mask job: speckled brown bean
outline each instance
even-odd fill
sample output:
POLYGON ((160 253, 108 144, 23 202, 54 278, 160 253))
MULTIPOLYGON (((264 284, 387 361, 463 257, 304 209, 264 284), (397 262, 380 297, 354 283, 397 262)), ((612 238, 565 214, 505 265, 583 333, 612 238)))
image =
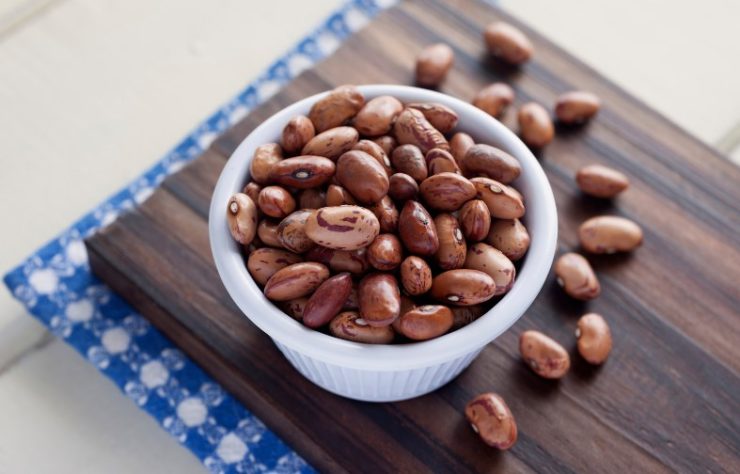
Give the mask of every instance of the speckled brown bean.
POLYGON ((488 25, 484 32, 484 39, 488 50, 491 55, 499 59, 514 65, 522 64, 531 58, 533 51, 533 47, 531 42, 522 31, 510 24, 502 22, 495 22, 488 25))
POLYGON ((409 294, 415 296, 425 293, 432 287, 432 272, 429 266, 424 259, 416 256, 408 256, 401 264, 400 273, 401 283, 405 291, 409 294))
POLYGON ((464 204, 459 212, 459 220, 461 229, 466 239, 472 242, 477 242, 485 239, 489 232, 491 224, 491 217, 488 209, 486 205, 482 200, 474 199, 464 204))
POLYGON ((477 197, 485 202, 492 217, 502 219, 514 219, 522 217, 525 212, 525 207, 517 192, 514 192, 513 189, 497 181, 488 178, 478 177, 470 180, 476 189, 477 197))
POLYGON ((503 115, 507 108, 514 102, 515 96, 514 90, 507 84, 499 82, 488 85, 477 93, 473 100, 473 105, 492 116, 497 118, 503 115))
POLYGON ((376 143, 370 140, 361 140, 351 149, 362 151, 376 159, 383 167, 388 175, 392 174, 391 162, 384 150, 376 143))
POLYGON ((470 306, 451 307, 453 314, 453 324, 452 329, 455 330, 465 326, 476 320, 484 314, 485 310, 483 305, 474 305, 470 306))
POLYGON ((472 199, 476 196, 476 189, 472 182, 461 175, 448 172, 444 172, 429 177, 420 184, 420 193, 424 200, 430 208, 442 211, 454 211, 460 208, 466 202, 472 199))
POLYGON ((288 153, 295 153, 301 150, 315 135, 315 129, 313 124, 309 118, 300 114, 290 120, 283 129, 281 143, 284 150, 288 153))
POLYGON ((491 246, 485 243, 479 242, 471 246, 467 252, 464 267, 470 269, 478 270, 486 273, 493 278, 496 286, 495 295, 500 295, 509 291, 513 285, 515 280, 516 272, 514 265, 503 253, 491 246))
POLYGON ((365 102, 362 94, 355 86, 345 85, 336 88, 313 105, 308 116, 313 123, 316 130, 319 133, 334 127, 340 126, 355 116, 363 107, 365 102))
POLYGON ((590 300, 599 296, 600 292, 600 284, 589 262, 582 256, 576 253, 565 253, 557 259, 554 266, 554 270, 559 284, 569 296, 581 300, 590 300))
POLYGON ((227 207, 227 221, 232 237, 238 242, 243 245, 249 245, 254 239, 257 228, 257 207, 250 197, 242 193, 235 193, 229 200, 227 207))
POLYGON ((260 191, 258 198, 258 204, 261 211, 268 216, 282 219, 295 210, 296 204, 295 200, 291 194, 285 189, 279 186, 267 186, 260 191))
POLYGON ((348 190, 357 201, 367 204, 374 204, 387 194, 389 183, 388 176, 382 165, 370 155, 361 151, 353 150, 343 154, 338 160, 336 175, 341 185, 348 190))
POLYGON ((484 144, 478 144, 469 148, 465 156, 460 165, 464 173, 467 175, 488 177, 504 184, 507 184, 515 180, 521 174, 521 165, 517 159, 502 150, 492 146, 484 144))
POLYGON ((439 246, 435 255, 435 259, 439 267, 445 270, 449 270, 458 268, 462 268, 466 258, 467 246, 458 222, 457 218, 451 214, 446 213, 442 213, 437 215, 434 219, 439 241, 439 246))
POLYGON ((264 293, 267 298, 273 301, 287 301, 311 294, 324 281, 329 277, 329 271, 324 265, 314 262, 302 262, 290 265, 277 271, 267 282, 264 289, 264 293))
POLYGON ((551 142, 554 136, 554 126, 547 110, 541 105, 534 102, 530 102, 523 105, 518 112, 518 120, 520 136, 525 143, 531 147, 535 148, 539 148, 544 146, 551 142))
POLYGON ((598 113, 601 104, 599 98, 595 94, 584 91, 572 91, 563 94, 558 97, 555 106, 555 115, 560 122, 568 124, 581 123, 588 120, 598 113))
POLYGON ((516 261, 522 258, 527 251, 530 244, 530 237, 526 228, 518 219, 497 219, 492 223, 491 228, 486 238, 486 242, 499 250, 511 260, 516 261))
POLYGON ((430 256, 435 254, 439 246, 439 242, 434 222, 428 212, 418 201, 407 201, 402 209, 399 219, 399 235, 405 247, 410 253, 423 256, 430 256))
POLYGON ((452 327, 453 321, 453 313, 448 307, 441 305, 423 305, 413 309, 400 316, 400 320, 398 327, 402 335, 417 341, 432 339, 440 336, 446 333, 452 327))
POLYGON ((479 436, 483 442, 492 447, 503 450, 509 449, 516 443, 518 435, 516 422, 509 408, 502 397, 494 393, 488 392, 479 395, 466 404, 465 415, 472 428, 479 436))
POLYGON ((643 240, 643 233, 640 227, 634 222, 626 218, 615 216, 598 216, 583 222, 579 228, 578 233, 581 245, 587 252, 599 254, 609 254, 619 252, 628 252, 632 251, 641 245, 643 240))
POLYGON ((279 270, 293 264, 303 261, 300 256, 290 251, 273 248, 263 247, 252 252, 249 256, 247 263, 248 270, 255 281, 260 285, 265 285, 271 276, 279 270))
POLYGON ((378 219, 380 227, 380 232, 387 233, 395 233, 398 227, 399 217, 399 212, 392 200, 387 194, 377 203, 369 207, 369 208, 375 215, 378 219))
POLYGON ((400 308, 400 292, 396 278, 393 275, 381 273, 374 273, 364 277, 361 281, 359 287, 359 297, 360 315, 370 326, 388 326, 399 316, 400 308))
POLYGON ((308 301, 308 297, 302 297, 284 302, 279 305, 282 310, 288 315, 294 319, 298 321, 302 321, 303 313, 305 306, 308 301))
POLYGON ((356 342, 372 344, 386 344, 392 342, 395 336, 393 329, 389 326, 374 327, 367 324, 365 320, 361 318, 358 312, 352 311, 347 311, 339 314, 330 322, 330 333, 336 337, 356 342))
POLYGON ((458 122, 458 116, 455 111, 441 104, 435 103, 412 103, 407 105, 407 107, 421 111, 424 116, 432 125, 434 127, 442 133, 445 134, 454 129, 458 122))
POLYGON ((400 265, 403 258, 403 250, 400 240, 393 234, 380 234, 375 239, 367 248, 367 259, 371 266, 378 270, 385 271, 389 271, 394 269, 400 265))
POLYGON ((388 194, 394 201, 401 202, 412 199, 416 199, 419 191, 419 186, 413 178, 407 174, 403 173, 395 173, 389 177, 389 189, 388 194))
POLYGON ((570 367, 570 358, 568 352, 558 343, 549 337, 539 331, 529 330, 521 334, 519 343, 520 353, 525 363, 538 375, 544 378, 551 379, 558 379, 563 377, 568 371, 570 367))
POLYGON ((490 299, 495 295, 496 289, 496 285, 491 276, 484 272, 472 269, 455 269, 441 273, 434 277, 431 291, 431 296, 436 299, 450 304, 462 306, 474 305, 482 303, 490 299))
POLYGON ((306 189, 321 186, 330 180, 336 171, 336 165, 329 159, 324 157, 307 155, 285 159, 272 166, 271 171, 271 180, 282 185, 300 189, 306 189))
POLYGON ((282 248, 282 245, 279 239, 278 234, 279 221, 274 221, 270 219, 264 219, 260 221, 257 229, 257 233, 260 241, 265 245, 276 248, 282 248))
POLYGON ((453 135, 449 143, 450 145, 450 151, 453 157, 458 163, 462 161, 468 149, 474 145, 475 143, 472 137, 466 133, 458 132, 453 135))
POLYGON ((403 105, 399 100, 394 97, 385 95, 374 98, 368 101, 357 114, 353 122, 354 127, 363 135, 371 137, 376 137, 388 133, 391 129, 398 115, 403 109, 403 105))
POLYGON ((447 172, 461 174, 461 171, 456 161, 450 152, 438 148, 436 148, 431 150, 426 154, 425 159, 427 163, 428 172, 429 176, 447 172))
POLYGON ((299 208, 304 209, 317 209, 322 207, 326 207, 326 193, 317 188, 312 188, 303 190, 299 194, 299 208))
POLYGON ((326 207, 312 212, 306 223, 305 231, 309 238, 319 245, 337 250, 354 250, 365 247, 371 243, 379 233, 380 226, 377 217, 367 209, 356 206, 339 206, 335 207, 326 207))
POLYGON ((333 206, 338 206, 347 204, 351 205, 356 204, 355 200, 347 190, 340 186, 332 184, 328 186, 326 194, 326 206, 332 207, 333 206))
POLYGON ((612 336, 608 325, 601 315, 594 313, 589 313, 582 316, 578 321, 575 333, 577 340, 577 348, 580 355, 590 364, 599 365, 604 363, 610 354, 612 347, 612 336))
POLYGON ((357 130, 351 127, 342 126, 329 129, 317 135, 304 146, 301 151, 301 155, 309 155, 326 157, 334 161, 345 152, 351 150, 355 145, 360 137, 357 130))
POLYGON ((591 165, 580 168, 576 175, 576 181, 581 191, 592 196, 603 198, 612 198, 624 191, 629 185, 629 181, 626 175, 618 171, 608 167, 600 165, 591 165))
POLYGON ((426 87, 436 87, 444 80, 454 61, 454 52, 449 45, 442 43, 437 43, 426 47, 417 55, 415 75, 417 84, 426 87))
POLYGON ((259 184, 266 184, 270 182, 271 178, 271 170, 273 165, 279 162, 283 159, 283 155, 280 145, 273 143, 269 143, 257 147, 254 153, 252 161, 250 163, 250 178, 259 184))
POLYGON ((312 210, 303 209, 293 212, 282 220, 278 227, 278 238, 283 247, 291 251, 299 254, 307 251, 316 244, 305 234, 305 226, 309 216, 312 214, 312 210))
POLYGON ((391 154, 391 162, 396 171, 404 173, 410 176, 419 183, 428 177, 428 171, 424 155, 418 147, 410 144, 407 144, 396 147, 391 154))
POLYGON ((395 138, 389 135, 385 135, 377 138, 372 139, 372 141, 380 146, 389 157, 397 146, 397 142, 395 138))
POLYGON ((244 187, 242 192, 251 198, 256 205, 258 198, 259 193, 263 187, 255 182, 249 181, 244 187))
POLYGON ((303 311, 303 323, 307 326, 313 328, 318 328, 328 323, 340 312, 352 289, 352 278, 349 273, 341 273, 324 281, 314 292, 310 297, 303 311))
POLYGON ((417 146, 425 154, 431 149, 436 148, 449 149, 449 145, 443 134, 433 127, 420 111, 413 109, 406 108, 399 116, 394 126, 394 133, 397 139, 400 144, 411 144, 417 146))
POLYGON ((334 272, 349 272, 356 275, 364 274, 369 268, 369 264, 367 260, 367 254, 366 247, 351 251, 331 249, 326 247, 319 246, 315 246, 308 251, 304 256, 306 261, 314 261, 328 266, 334 272))

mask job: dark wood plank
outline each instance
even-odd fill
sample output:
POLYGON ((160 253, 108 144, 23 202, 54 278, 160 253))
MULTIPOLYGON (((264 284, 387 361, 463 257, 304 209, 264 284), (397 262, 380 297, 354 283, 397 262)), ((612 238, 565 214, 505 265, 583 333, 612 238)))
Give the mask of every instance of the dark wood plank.
MULTIPOLYGON (((524 25, 536 47, 536 58, 521 69, 506 68, 486 58, 479 33, 486 23, 497 18, 519 23, 503 12, 469 0, 409 1, 380 15, 370 26, 347 41, 333 56, 302 75, 216 140, 205 154, 165 181, 146 203, 87 241, 93 270, 187 352, 197 362, 313 464, 324 471, 399 472, 443 471, 518 472, 591 472, 736 471, 740 465, 739 381, 740 359, 740 298, 735 286, 740 278, 740 172, 713 151, 524 25), (555 191, 560 217, 560 251, 577 248, 576 228, 582 220, 600 213, 622 214, 639 222, 646 231, 645 245, 631 256, 589 257, 599 274, 604 294, 588 305, 566 299, 552 279, 522 321, 487 347, 473 365, 457 379, 431 395, 400 403, 373 404, 348 401, 315 387, 293 370, 272 343, 239 312, 219 282, 209 250, 206 221, 212 188, 227 158, 252 129, 281 108, 306 96, 343 83, 412 83, 414 56, 424 44, 446 40, 456 51, 456 64, 441 91, 469 100, 481 86, 500 79, 511 83, 517 92, 517 105, 532 99, 550 105, 559 93, 572 88, 594 90, 606 103, 597 119, 584 128, 559 130, 556 140, 538 154, 555 191), (611 321, 616 351, 605 366, 596 370, 575 357, 572 373, 558 384, 538 379, 518 360, 517 338, 524 329, 538 328, 565 342, 571 340, 577 317, 587 310, 599 311, 611 321), (510 453, 498 453, 479 444, 461 416, 466 401, 477 393, 490 389, 503 394, 517 417, 521 439, 510 453), (584 198, 575 189, 573 175, 580 166, 591 162, 607 164, 627 172, 634 185, 613 204, 584 198)), ((515 129, 513 110, 502 121, 515 129)))

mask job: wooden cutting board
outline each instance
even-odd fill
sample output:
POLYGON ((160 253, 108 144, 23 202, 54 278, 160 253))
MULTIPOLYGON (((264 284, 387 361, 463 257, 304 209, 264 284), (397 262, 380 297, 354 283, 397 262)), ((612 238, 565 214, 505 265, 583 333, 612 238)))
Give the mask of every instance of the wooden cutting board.
MULTIPOLYGON (((451 1, 410 1, 385 12, 360 33, 348 40, 332 57, 308 71, 212 144, 211 148, 183 170, 167 179, 148 201, 87 241, 94 272, 124 297, 313 465, 324 471, 389 472, 459 471, 510 472, 587 472, 740 471, 740 295, 740 172, 716 153, 524 25, 520 25, 535 43, 536 58, 519 70, 494 63, 485 55, 480 33, 487 22, 500 19, 520 24, 502 11, 468 0, 451 1), (268 339, 241 314, 223 288, 212 261, 207 236, 207 217, 210 195, 223 165, 242 139, 266 117, 296 100, 343 83, 412 83, 414 58, 423 45, 438 41, 448 42, 456 52, 456 65, 440 90, 468 101, 485 84, 503 79, 517 90, 517 106, 531 99, 550 106, 559 93, 572 89, 592 90, 605 104, 597 119, 582 129, 559 129, 556 140, 538 155, 554 189, 560 216, 560 252, 577 249, 577 225, 590 216, 604 213, 625 215, 643 225, 646 243, 633 254, 589 257, 601 279, 603 295, 591 303, 579 303, 564 296, 551 277, 525 317, 491 345, 459 378, 431 395, 399 403, 376 404, 351 401, 323 391, 297 374, 268 339), (614 353, 602 368, 589 367, 573 352, 573 370, 558 383, 537 378, 519 359, 516 340, 524 329, 540 329, 573 348, 575 320, 586 311, 598 311, 610 321, 614 338, 614 353), (519 442, 505 454, 483 446, 463 419, 463 407, 470 398, 483 391, 497 391, 508 401, 519 425, 519 442), (574 172, 587 163, 602 163, 626 172, 633 183, 628 192, 613 203, 583 197, 574 186, 574 172)), ((514 127, 514 110, 503 121, 514 127)))

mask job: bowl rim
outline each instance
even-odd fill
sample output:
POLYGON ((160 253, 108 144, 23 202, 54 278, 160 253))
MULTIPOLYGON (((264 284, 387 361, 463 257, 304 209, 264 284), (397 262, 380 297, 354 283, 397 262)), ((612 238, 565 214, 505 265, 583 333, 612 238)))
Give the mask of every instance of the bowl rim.
POLYGON ((214 260, 220 277, 230 296, 245 316, 275 341, 310 358, 356 370, 379 371, 397 371, 437 365, 463 356, 483 347, 512 326, 530 306, 540 291, 549 273, 556 249, 558 225, 555 201, 550 184, 540 164, 529 149, 516 135, 497 120, 474 106, 454 97, 431 90, 393 84, 357 85, 367 100, 382 95, 394 95, 404 102, 436 102, 447 106, 485 127, 495 139, 488 139, 520 160, 523 171, 521 179, 534 181, 534 192, 525 195, 529 214, 535 208, 542 232, 530 233, 531 243, 514 285, 492 308, 472 323, 438 338, 426 341, 394 345, 375 345, 343 340, 306 327, 286 314, 267 299, 249 274, 239 246, 230 235, 225 211, 227 202, 233 193, 240 191, 248 178, 249 164, 255 147, 269 141, 255 138, 277 127, 273 137, 278 137, 285 123, 295 115, 307 115, 310 106, 330 91, 319 93, 296 102, 280 110, 250 132, 233 153, 222 171, 214 190, 209 211, 209 239, 214 260))

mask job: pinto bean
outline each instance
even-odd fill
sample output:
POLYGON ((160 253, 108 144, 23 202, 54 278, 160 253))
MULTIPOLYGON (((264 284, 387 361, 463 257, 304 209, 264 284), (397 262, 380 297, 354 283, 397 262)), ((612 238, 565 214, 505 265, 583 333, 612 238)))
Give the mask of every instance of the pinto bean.
POLYGON ((399 316, 400 308, 400 291, 395 277, 389 274, 379 273, 373 273, 366 276, 361 280, 358 291, 359 297, 360 315, 370 326, 388 326, 399 316))
POLYGON ((511 188, 497 181, 487 178, 477 177, 469 180, 475 187, 478 199, 483 200, 487 206, 492 217, 503 219, 514 219, 522 217, 526 211, 523 203, 517 192, 511 188))
POLYGON ((362 108, 365 102, 363 95, 355 86, 345 85, 336 88, 313 105, 308 116, 314 125, 316 132, 320 133, 331 128, 340 126, 355 116, 362 108))
POLYGON ((397 141, 393 136, 386 135, 372 139, 372 141, 380 146, 389 157, 397 146, 397 141))
POLYGON ((305 306, 308 301, 308 297, 302 297, 284 302, 279 305, 282 310, 287 314, 294 319, 298 321, 302 321, 303 313, 305 306))
POLYGON ((472 182, 461 175, 455 173, 445 172, 430 176, 420 184, 420 193, 427 204, 434 209, 444 211, 454 211, 458 209, 466 202, 472 199, 476 196, 476 189, 472 182))
POLYGON ((483 305, 472 305, 470 306, 464 306, 452 307, 451 309, 453 313, 453 325, 452 329, 455 330, 465 326, 480 318, 485 312, 483 305))
POLYGON ((418 182, 420 182, 427 178, 428 174, 427 166, 424 155, 417 145, 407 144, 396 147, 391 154, 391 162, 394 168, 399 172, 405 173, 418 182))
POLYGON ((376 159, 383 167, 389 176, 392 174, 392 169, 390 160, 381 146, 370 140, 361 140, 351 149, 362 151, 376 159))
POLYGON ((435 103, 411 103, 406 106, 413 109, 419 110, 434 128, 444 134, 449 132, 454 129, 458 122, 458 116, 455 111, 441 104, 435 103))
POLYGON ((265 285, 271 276, 279 270, 295 263, 299 263, 303 260, 300 256, 290 251, 267 247, 263 247, 252 252, 249 256, 247 263, 248 270, 255 281, 260 285, 265 285))
POLYGON ((316 209, 327 206, 326 199, 326 193, 316 188, 302 190, 299 194, 299 207, 302 209, 316 209))
POLYGON ((282 248, 282 244, 279 239, 278 232, 279 222, 268 219, 264 219, 258 224, 257 232, 259 239, 265 245, 276 248, 282 248))
POLYGON ((514 102, 515 96, 514 90, 507 83, 497 82, 487 86, 479 91, 473 99, 473 105, 492 116, 497 118, 502 116, 508 107, 514 102))
POLYGON ((521 172, 521 166, 518 160, 504 151, 492 146, 484 144, 478 144, 469 148, 465 156, 460 165, 464 173, 467 175, 488 177, 504 184, 508 184, 518 178, 521 172))
POLYGON ((388 196, 394 200, 401 202, 412 199, 416 199, 419 191, 419 187, 416 181, 410 176, 404 173, 395 173, 389 177, 389 187, 388 196))
POLYGON ((401 282, 404 289, 408 294, 416 296, 428 292, 432 285, 432 272, 426 261, 419 257, 415 256, 408 256, 401 264, 400 272, 401 282))
POLYGON ((635 222, 625 218, 616 216, 599 216, 589 219, 580 225, 578 233, 581 245, 587 252, 599 254, 605 253, 609 254, 617 252, 628 252, 632 251, 641 245, 643 240, 643 231, 635 222))
POLYGON ((235 193, 229 200, 227 207, 227 221, 232 237, 238 242, 243 245, 249 245, 254 239, 257 228, 257 208, 251 198, 245 194, 241 193, 235 193))
POLYGON ((426 87, 436 87, 444 80, 454 61, 454 52, 449 45, 442 43, 437 43, 427 47, 417 56, 416 65, 416 83, 421 86, 426 87))
POLYGON ((530 237, 526 228, 518 219, 506 220, 508 219, 497 219, 492 223, 491 228, 486 238, 486 242, 499 250, 511 260, 516 261, 522 258, 527 251, 530 244, 530 237))
POLYGON ((547 110, 539 104, 534 102, 530 102, 523 105, 520 109, 518 115, 518 120, 521 139, 528 145, 535 148, 539 148, 544 146, 551 142, 554 136, 554 126, 547 110))
POLYGON ((242 193, 243 193, 250 197, 255 204, 257 203, 259 193, 263 187, 257 183, 253 181, 249 181, 243 188, 242 193))
POLYGON ((323 185, 331 179, 336 170, 335 164, 329 159, 324 157, 307 155, 285 159, 273 165, 270 172, 271 180, 278 184, 300 189, 314 188, 323 185))
POLYGON ((353 122, 354 127, 363 135, 371 137, 375 137, 386 134, 390 131, 397 117, 403 109, 403 105, 399 100, 394 97, 385 95, 374 98, 368 101, 357 114, 353 122))
POLYGON ((569 296, 581 300, 590 300, 599 296, 601 288, 597 277, 588 261, 582 256, 576 253, 565 253, 557 259, 554 268, 558 283, 569 296))
POLYGON ((358 141, 359 137, 357 130, 352 127, 342 126, 329 129, 313 137, 301 150, 301 155, 309 155, 326 157, 334 161, 345 152, 350 150, 355 146, 358 141))
POLYGON ((582 168, 576 173, 576 181, 581 191, 592 196, 603 198, 613 198, 628 188, 629 184, 629 180, 623 173, 608 167, 600 165, 590 165, 582 168))
POLYGON ((400 144, 411 144, 417 146, 425 154, 431 149, 436 148, 449 149, 449 145, 443 134, 440 131, 433 127, 420 111, 413 109, 405 108, 398 117, 394 127, 394 133, 397 139, 400 144))
POLYGON ((287 123, 282 132, 282 137, 281 142, 283 150, 288 153, 295 153, 299 151, 315 137, 315 129, 313 124, 309 118, 302 115, 300 115, 293 118, 287 123))
POLYGON ((270 182, 272 166, 283 159, 282 149, 277 143, 270 143, 257 147, 253 155, 252 161, 250 163, 250 178, 259 184, 266 184, 270 182))
POLYGON ((484 39, 489 52, 493 56, 503 61, 516 65, 522 64, 531 58, 533 51, 533 47, 531 42, 522 31, 510 24, 503 22, 495 22, 488 25, 484 32, 484 39))
POLYGON ((467 152, 475 143, 472 137, 466 133, 460 132, 455 133, 449 143, 451 153, 457 163, 462 162, 467 152))
POLYGON ((430 176, 446 172, 460 174, 460 169, 456 161, 450 152, 439 148, 436 148, 431 150, 427 153, 425 158, 427 163, 428 173, 430 176))
POLYGON ((403 252, 400 240, 393 234, 379 234, 367 249, 367 256, 369 264, 378 270, 385 271, 389 271, 394 269, 400 265, 403 257, 403 252))
POLYGON ((386 344, 392 342, 395 336, 393 329, 389 326, 371 326, 362 318, 358 312, 352 311, 347 311, 339 314, 330 322, 330 333, 336 337, 356 342, 372 344, 386 344))
POLYGON ((425 256, 434 255, 439 247, 439 241, 434 222, 430 215, 422 205, 416 201, 408 200, 402 209, 399 219, 399 225, 398 229, 401 240, 408 251, 414 254, 425 256))
POLYGON ((452 327, 453 321, 453 313, 448 307, 441 305, 423 305, 413 309, 400 316, 400 322, 398 326, 402 335, 416 341, 426 340, 438 337, 446 333, 452 327))
POLYGON ((277 230, 279 240, 283 247, 298 254, 306 252, 316 244, 307 236, 305 231, 306 223, 313 211, 304 209, 293 212, 283 219, 280 223, 277 230))
POLYGON ((568 352, 558 343, 539 331, 529 330, 521 333, 519 346, 521 355, 525 363, 538 375, 544 378, 551 379, 558 379, 563 377, 568 371, 570 367, 570 358, 568 352))
POLYGON ((496 289, 496 285, 492 277, 486 273, 472 269, 454 269, 442 273, 434 277, 431 292, 431 296, 436 299, 451 304, 460 306, 477 305, 490 299, 495 295, 496 289))
POLYGON ((387 194, 379 201, 375 204, 369 207, 369 208, 375 215, 378 219, 380 227, 380 231, 386 233, 393 233, 397 231, 399 219, 399 212, 392 200, 387 194))
POLYGON ((369 245, 379 233, 380 226, 377 217, 369 210, 356 206, 339 206, 322 208, 311 213, 306 223, 305 231, 309 238, 319 245, 340 250, 355 250, 369 245))
POLYGON ((349 273, 340 273, 324 281, 313 293, 305 306, 303 313, 303 323, 307 326, 313 328, 318 328, 328 323, 340 312, 350 293, 352 288, 352 279, 349 273))
POLYGON ((354 150, 344 153, 337 162, 337 178, 342 186, 348 190, 354 198, 363 203, 370 204, 376 203, 387 194, 389 185, 388 175, 382 165, 370 155, 361 151, 354 150))
POLYGON ((581 123, 590 119, 598 113, 601 103, 599 99, 595 94, 584 91, 570 91, 559 96, 555 105, 555 115, 560 122, 568 124, 581 123))
POLYGON ((466 239, 472 242, 476 242, 485 239, 489 232, 491 224, 491 217, 487 206, 482 200, 474 199, 465 203, 460 210, 459 215, 460 226, 466 239))
POLYGON ((328 186, 326 196, 326 206, 332 207, 347 204, 352 205, 357 204, 355 200, 347 190, 340 186, 332 184, 328 186))
POLYGON ((305 260, 310 261, 318 262, 328 266, 333 272, 349 272, 356 275, 364 274, 369 268, 369 263, 367 259, 367 253, 366 248, 362 248, 350 251, 346 250, 338 250, 320 246, 317 245, 311 248, 305 255, 305 260))
POLYGON ((287 301, 311 294, 319 285, 329 277, 329 271, 324 265, 313 262, 302 262, 290 265, 283 268, 274 273, 267 282, 264 289, 264 293, 267 298, 273 301, 287 301))
POLYGON ((434 258, 441 269, 448 270, 462 268, 466 258, 467 246, 458 222, 456 217, 451 214, 446 213, 442 213, 437 215, 434 219, 439 241, 439 246, 434 258))
POLYGON ((472 428, 487 445, 503 450, 509 449, 516 443, 518 435, 516 422, 509 408, 502 397, 497 394, 489 392, 478 395, 465 405, 465 415, 472 428))
POLYGON ((607 359, 612 348, 612 336, 608 325, 602 316, 595 313, 588 313, 581 317, 578 322, 575 334, 577 341, 577 348, 580 355, 588 362, 595 365, 603 364, 607 359))
POLYGON ((479 242, 471 246, 467 252, 464 267, 470 269, 478 270, 486 273, 493 278, 495 285, 495 295, 500 295, 509 291, 513 285, 515 280, 516 270, 513 264, 503 253, 491 246, 485 243, 479 242))
POLYGON ((258 198, 258 204, 261 211, 268 216, 282 219, 295 210, 296 204, 295 200, 291 194, 285 189, 279 186, 267 186, 260 191, 258 198))

